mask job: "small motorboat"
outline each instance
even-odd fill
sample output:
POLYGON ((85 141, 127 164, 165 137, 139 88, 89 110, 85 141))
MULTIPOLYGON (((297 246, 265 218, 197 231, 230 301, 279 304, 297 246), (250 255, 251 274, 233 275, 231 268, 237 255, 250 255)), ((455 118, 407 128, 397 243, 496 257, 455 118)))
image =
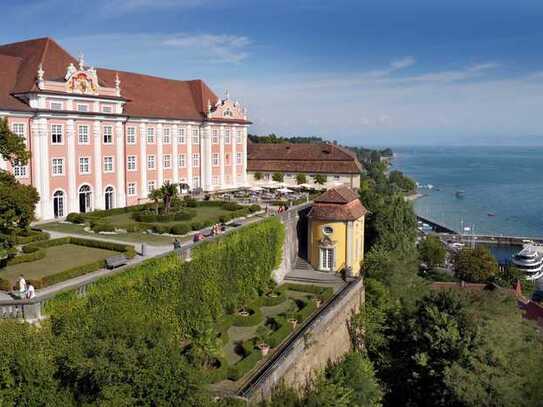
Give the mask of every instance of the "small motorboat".
POLYGON ((463 198, 464 196, 464 191, 462 190, 457 190, 455 194, 457 198, 463 198))
POLYGON ((487 216, 491 217, 495 217, 496 215, 496 214, 492 212, 488 212, 490 213, 487 213, 487 216))

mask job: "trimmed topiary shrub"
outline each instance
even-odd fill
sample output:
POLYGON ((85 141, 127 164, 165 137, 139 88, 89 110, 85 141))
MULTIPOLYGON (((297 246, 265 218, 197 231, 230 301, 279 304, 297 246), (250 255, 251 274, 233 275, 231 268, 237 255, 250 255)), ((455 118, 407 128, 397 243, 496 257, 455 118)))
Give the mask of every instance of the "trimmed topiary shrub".
POLYGON ((184 235, 190 232, 191 232, 192 229, 190 225, 186 224, 179 224, 171 227, 170 232, 171 234, 180 235, 184 235))
POLYGON ((50 237, 49 233, 43 231, 35 230, 31 230, 22 232, 15 237, 15 244, 22 245, 37 241, 48 240, 50 237))
POLYGON ((275 306, 280 304, 287 300, 288 298, 284 290, 275 290, 271 292, 266 294, 264 294, 261 298, 261 302, 263 306, 275 306))
POLYGON ((85 223, 85 219, 83 215, 79 213, 71 212, 73 213, 69 213, 66 218, 67 221, 76 224, 81 224, 85 223))
POLYGON ((115 227, 111 224, 107 222, 97 222, 93 220, 90 225, 91 229, 92 230, 97 233, 104 232, 113 232, 115 231, 115 227))
POLYGON ((270 347, 274 348, 284 341, 285 338, 289 335, 292 330, 291 326, 288 322, 285 317, 278 316, 271 319, 276 329, 268 336, 266 341, 270 347))
POLYGON ((231 315, 232 321, 232 325, 237 326, 245 327, 257 325, 263 321, 263 316, 260 308, 256 307, 252 308, 253 307, 247 307, 246 310, 251 314, 248 316, 244 316, 237 314, 231 315))

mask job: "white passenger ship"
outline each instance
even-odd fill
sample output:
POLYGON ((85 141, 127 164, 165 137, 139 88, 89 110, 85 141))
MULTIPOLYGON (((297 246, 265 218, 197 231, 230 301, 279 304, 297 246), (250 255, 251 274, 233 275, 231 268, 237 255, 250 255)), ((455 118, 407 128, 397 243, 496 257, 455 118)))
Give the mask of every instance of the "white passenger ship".
POLYGON ((527 280, 537 280, 543 277, 543 245, 537 244, 531 241, 526 241, 523 246, 522 250, 518 253, 512 256, 512 264, 522 271, 523 271, 527 280))

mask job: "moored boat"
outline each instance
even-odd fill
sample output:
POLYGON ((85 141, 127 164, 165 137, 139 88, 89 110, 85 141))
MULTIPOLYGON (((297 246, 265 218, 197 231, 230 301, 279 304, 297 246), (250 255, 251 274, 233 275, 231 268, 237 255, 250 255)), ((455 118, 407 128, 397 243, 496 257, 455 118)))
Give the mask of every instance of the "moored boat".
POLYGON ((543 246, 530 243, 525 244, 520 252, 512 256, 512 261, 513 265, 523 272, 527 280, 536 280, 543 277, 543 246))

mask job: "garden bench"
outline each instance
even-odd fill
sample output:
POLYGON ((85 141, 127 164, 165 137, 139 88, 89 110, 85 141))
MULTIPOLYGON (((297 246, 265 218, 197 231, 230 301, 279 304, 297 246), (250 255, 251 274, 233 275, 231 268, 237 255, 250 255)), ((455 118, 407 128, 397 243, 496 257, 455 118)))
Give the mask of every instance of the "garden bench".
POLYGON ((123 254, 118 254, 120 255, 111 256, 106 258, 106 265, 108 269, 112 269, 120 266, 125 265, 128 263, 128 258, 123 254))

